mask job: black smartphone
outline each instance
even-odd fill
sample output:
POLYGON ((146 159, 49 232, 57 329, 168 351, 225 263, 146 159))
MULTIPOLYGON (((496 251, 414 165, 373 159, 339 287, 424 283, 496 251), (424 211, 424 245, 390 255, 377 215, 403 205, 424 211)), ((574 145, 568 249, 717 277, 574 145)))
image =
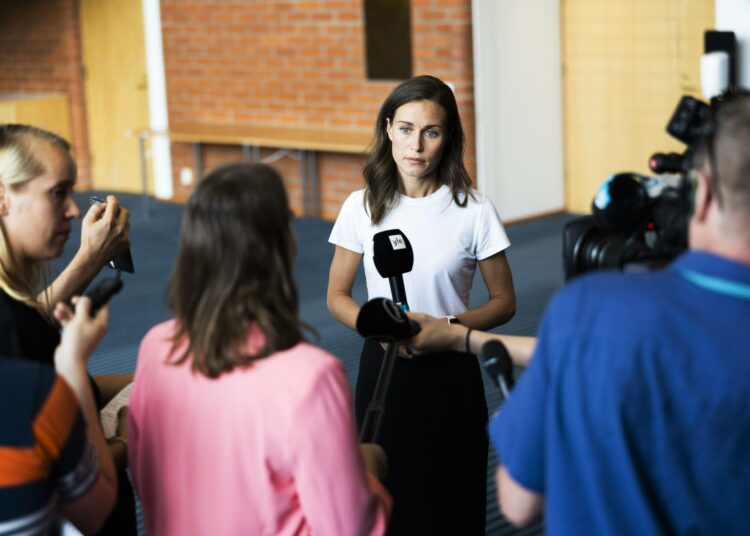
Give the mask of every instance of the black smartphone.
MULTIPOLYGON (((113 269, 130 273, 134 273, 134 266, 130 248, 129 248, 109 261, 108 265, 113 269)), ((90 196, 90 205, 101 204, 106 204, 106 199, 96 196, 90 196)))
POLYGON ((123 286, 123 284, 121 280, 117 278, 108 278, 101 281, 94 287, 86 291, 84 295, 90 298, 92 303, 89 316, 94 317, 100 308, 107 304, 110 298, 121 290, 123 286))

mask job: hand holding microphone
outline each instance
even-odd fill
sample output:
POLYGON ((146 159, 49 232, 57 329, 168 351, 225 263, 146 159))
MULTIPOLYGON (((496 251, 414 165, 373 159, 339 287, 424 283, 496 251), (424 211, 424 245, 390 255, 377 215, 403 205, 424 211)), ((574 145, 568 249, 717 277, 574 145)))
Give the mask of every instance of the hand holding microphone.
POLYGON ((501 392, 503 400, 507 399, 514 385, 513 368, 513 364, 509 352, 503 343, 496 339, 492 339, 484 344, 480 353, 480 362, 488 373, 491 379, 501 392))
POLYGON ((397 355, 399 346, 398 342, 412 337, 419 332, 419 325, 408 318, 403 310, 393 301, 382 298, 377 298, 368 302, 361 308, 357 318, 356 326, 359 334, 366 338, 388 343, 388 347, 381 366, 372 398, 368 406, 367 411, 360 433, 360 442, 376 442, 379 435, 380 428, 386 405, 385 401, 397 355))
POLYGON ((376 298, 369 301, 361 308, 357 317, 356 327, 358 334, 367 339, 373 339, 383 342, 394 342, 406 340, 419 333, 420 327, 418 323, 410 319, 402 309, 393 301, 383 298, 376 298))
POLYGON ((379 436, 380 428, 386 405, 386 397, 395 364, 399 351, 399 341, 408 339, 418 332, 418 325, 410 321, 404 312, 409 310, 402 275, 412 270, 414 258, 412 247, 405 235, 398 228, 379 232, 373 236, 373 260, 376 268, 382 277, 388 278, 394 302, 380 298, 372 300, 363 306, 358 315, 356 323, 357 331, 363 336, 388 345, 382 362, 373 394, 367 410, 360 434, 360 442, 375 442, 379 436))

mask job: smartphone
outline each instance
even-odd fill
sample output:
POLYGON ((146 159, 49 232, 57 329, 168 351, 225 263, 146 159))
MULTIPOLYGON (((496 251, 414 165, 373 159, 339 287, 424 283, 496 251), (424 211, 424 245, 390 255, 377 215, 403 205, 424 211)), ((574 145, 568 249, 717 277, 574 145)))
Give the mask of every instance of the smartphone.
POLYGON ((111 297, 122 289, 123 285, 122 281, 117 278, 107 278, 98 283, 95 287, 85 292, 84 295, 90 298, 92 302, 90 312, 90 316, 93 318, 99 310, 102 307, 107 304, 111 297))
MULTIPOLYGON (((108 266, 113 269, 130 273, 134 273, 134 266, 130 248, 129 248, 109 261, 108 266)), ((96 196, 90 196, 90 205, 101 204, 106 204, 106 199, 96 196)))

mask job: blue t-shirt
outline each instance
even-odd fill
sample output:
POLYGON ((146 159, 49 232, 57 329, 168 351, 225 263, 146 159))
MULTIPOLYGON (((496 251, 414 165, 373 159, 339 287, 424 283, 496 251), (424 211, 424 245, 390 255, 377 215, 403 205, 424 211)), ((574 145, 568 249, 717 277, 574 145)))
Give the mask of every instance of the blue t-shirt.
POLYGON ((545 496, 546 529, 549 534, 747 534, 750 529, 750 297, 740 295, 750 289, 750 267, 705 253, 686 253, 662 272, 634 275, 599 273, 575 281, 556 296, 545 313, 532 363, 498 415, 490 422, 490 435, 504 465, 517 483, 545 496))

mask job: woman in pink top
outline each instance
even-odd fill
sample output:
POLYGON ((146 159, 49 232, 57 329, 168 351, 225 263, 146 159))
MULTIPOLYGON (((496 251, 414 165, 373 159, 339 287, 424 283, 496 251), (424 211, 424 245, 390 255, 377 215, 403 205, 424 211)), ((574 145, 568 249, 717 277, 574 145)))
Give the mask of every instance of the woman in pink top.
MULTIPOLYGON (((366 468, 356 440, 350 392, 341 363, 331 355, 303 341, 298 314, 297 290, 291 274, 294 248, 287 197, 281 178, 272 168, 259 164, 235 164, 216 169, 199 184, 188 202, 183 222, 180 248, 166 299, 176 318, 152 328, 141 343, 129 414, 130 461, 136 488, 141 499, 149 535, 363 535, 384 533, 391 497, 366 468)), ((384 460, 378 447, 370 445, 362 449, 368 469, 375 473, 384 460)))

